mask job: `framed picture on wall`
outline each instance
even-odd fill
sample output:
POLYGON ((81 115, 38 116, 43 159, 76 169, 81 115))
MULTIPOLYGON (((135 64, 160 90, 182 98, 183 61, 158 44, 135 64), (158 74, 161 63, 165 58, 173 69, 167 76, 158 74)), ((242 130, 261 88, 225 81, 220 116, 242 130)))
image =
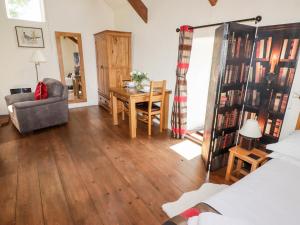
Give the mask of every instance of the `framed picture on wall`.
POLYGON ((44 41, 42 28, 27 27, 17 26, 15 27, 18 44, 19 47, 36 48, 44 48, 44 41))

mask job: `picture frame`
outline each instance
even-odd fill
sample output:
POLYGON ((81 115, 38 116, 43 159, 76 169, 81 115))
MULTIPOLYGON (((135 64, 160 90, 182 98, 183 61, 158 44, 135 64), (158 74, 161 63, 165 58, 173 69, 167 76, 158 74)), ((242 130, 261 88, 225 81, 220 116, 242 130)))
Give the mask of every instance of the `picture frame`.
POLYGON ((43 32, 42 28, 32 27, 15 26, 16 33, 18 45, 18 47, 31 48, 43 48, 45 47, 44 42, 43 32))

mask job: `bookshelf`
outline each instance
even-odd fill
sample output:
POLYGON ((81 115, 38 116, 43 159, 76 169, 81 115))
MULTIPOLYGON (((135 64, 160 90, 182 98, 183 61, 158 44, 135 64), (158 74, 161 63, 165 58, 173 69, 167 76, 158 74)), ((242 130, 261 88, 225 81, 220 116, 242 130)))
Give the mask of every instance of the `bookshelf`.
POLYGON ((255 31, 255 27, 233 23, 227 23, 216 29, 215 36, 214 48, 208 99, 209 104, 207 104, 204 134, 204 141, 202 147, 202 156, 208 170, 208 162, 211 161, 211 171, 226 165, 228 157, 228 150, 237 143, 237 132, 239 128, 240 118, 242 111, 243 105, 250 67, 252 51, 254 43, 255 31))
MULTIPOLYGON (((258 28, 256 40, 255 39, 254 55, 252 63, 253 73, 250 74, 245 104, 258 109, 251 111, 256 114, 252 114, 252 117, 257 118, 259 122, 263 136, 259 141, 264 145, 277 142, 280 136, 281 128, 283 123, 288 101, 296 70, 299 49, 300 31, 300 24, 287 24, 283 25, 279 25, 262 27, 258 28)), ((245 107, 242 125, 249 116, 247 113, 247 107, 245 107)))
POLYGON ((202 157, 207 168, 213 171, 226 165, 228 160, 228 149, 238 143, 238 130, 246 120, 252 118, 258 120, 263 136, 260 140, 262 145, 277 142, 279 138, 296 70, 300 41, 300 23, 260 27, 255 27, 233 23, 226 23, 216 29, 211 74, 207 104, 204 133, 204 138, 202 148, 202 157))

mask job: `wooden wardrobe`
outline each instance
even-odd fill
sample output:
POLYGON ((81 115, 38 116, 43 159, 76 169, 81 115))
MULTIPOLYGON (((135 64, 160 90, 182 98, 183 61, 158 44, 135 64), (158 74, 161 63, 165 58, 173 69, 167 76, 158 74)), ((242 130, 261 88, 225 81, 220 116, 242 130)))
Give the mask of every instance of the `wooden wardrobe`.
POLYGON ((94 34, 95 41, 96 53, 98 85, 99 105, 111 111, 110 93, 109 89, 112 87, 118 87, 122 85, 122 80, 130 80, 131 64, 131 32, 123 32, 106 30, 106 31, 101 32, 94 34))

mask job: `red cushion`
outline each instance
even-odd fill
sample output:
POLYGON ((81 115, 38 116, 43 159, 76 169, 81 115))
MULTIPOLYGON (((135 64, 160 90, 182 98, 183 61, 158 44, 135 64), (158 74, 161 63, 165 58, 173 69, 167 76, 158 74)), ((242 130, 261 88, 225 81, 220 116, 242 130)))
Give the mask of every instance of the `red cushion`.
POLYGON ((191 208, 187 210, 180 214, 183 218, 187 219, 191 217, 198 216, 200 214, 200 210, 196 208, 191 208))
POLYGON ((36 100, 47 99, 48 97, 48 92, 46 84, 42 82, 39 82, 36 87, 35 94, 34 93, 35 99, 36 100))

